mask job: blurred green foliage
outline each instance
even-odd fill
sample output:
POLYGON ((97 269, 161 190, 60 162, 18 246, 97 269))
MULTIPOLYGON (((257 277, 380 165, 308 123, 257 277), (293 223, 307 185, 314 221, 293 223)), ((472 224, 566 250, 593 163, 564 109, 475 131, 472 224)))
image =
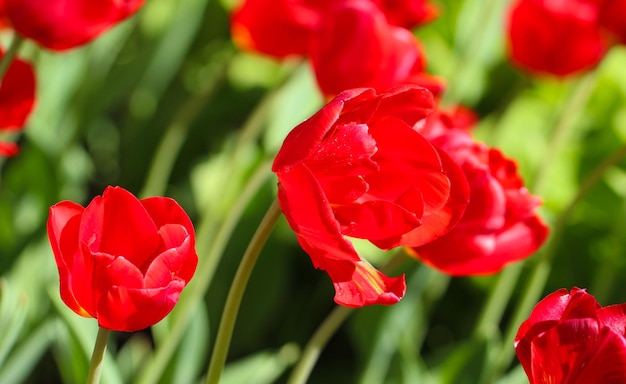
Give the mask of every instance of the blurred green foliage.
MULTIPOLYGON (((186 0, 149 0, 139 14, 84 48, 61 54, 46 52, 27 42, 20 54, 35 63, 38 79, 38 104, 20 141, 22 154, 0 162, 0 383, 84 382, 96 331, 96 321, 75 316, 59 299, 56 266, 44 232, 49 206, 64 199, 85 203, 109 185, 120 185, 137 194, 159 194, 175 197, 204 231, 197 234, 202 259, 256 167, 266 166, 290 129, 323 105, 308 64, 294 60, 281 63, 235 49, 230 40, 228 24, 230 1, 186 0), (173 152, 171 170, 162 172, 163 182, 145 186, 159 146, 173 152)), ((593 75, 588 102, 573 112, 574 124, 560 148, 550 148, 549 138, 560 113, 581 80, 562 81, 530 77, 507 64, 503 23, 506 0, 474 1, 439 0, 441 15, 435 22, 416 31, 428 56, 430 71, 447 79, 450 89, 447 102, 461 102, 475 109, 482 119, 475 135, 516 159, 530 186, 540 168, 547 172, 541 190, 544 217, 552 224, 572 200, 585 180, 611 154, 626 143, 626 48, 615 47, 593 75)), ((327 347, 313 373, 310 383, 475 383, 500 342, 535 261, 532 257, 522 268, 521 278, 500 322, 490 325, 491 337, 478 337, 474 331, 481 309, 498 281, 495 276, 451 279, 409 260, 396 273, 407 272, 408 291, 404 301, 392 307, 374 307, 357 310, 327 347)), ((302 347, 333 306, 333 287, 324 273, 314 270, 284 221, 280 222, 257 264, 245 296, 232 343, 223 383, 259 383, 284 382, 302 347)), ((626 302, 626 262, 626 160, 608 169, 572 210, 558 242, 545 294, 561 287, 584 286, 603 304, 626 302)), ((194 383, 203 377, 225 298, 242 253, 275 193, 275 180, 268 176, 259 193, 255 195, 236 227, 204 297, 163 369, 161 383, 194 383)), ((117 335, 111 340, 103 377, 103 383, 136 383, 156 351, 166 342, 179 315, 177 311, 150 331, 117 335)), ((514 363, 496 383, 523 383, 526 379, 521 368, 514 363)))

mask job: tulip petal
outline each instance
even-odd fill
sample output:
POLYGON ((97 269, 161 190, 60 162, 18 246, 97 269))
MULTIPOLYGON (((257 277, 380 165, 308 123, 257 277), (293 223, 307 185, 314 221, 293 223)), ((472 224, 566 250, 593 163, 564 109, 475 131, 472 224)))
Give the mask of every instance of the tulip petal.
POLYGON ((141 203, 154 223, 156 227, 160 232, 162 227, 168 224, 178 224, 184 227, 191 240, 190 246, 195 248, 195 230, 192 222, 181 206, 174 200, 170 198, 160 197, 153 197, 140 200, 141 203))
POLYGON ((84 280, 88 278, 82 264, 84 261, 80 253, 79 248, 78 235, 81 217, 84 210, 82 206, 72 202, 65 201, 57 204, 51 207, 49 217, 47 223, 47 230, 49 239, 53 252, 59 273, 60 291, 61 298, 68 307, 78 314, 84 317, 91 317, 88 309, 83 308, 84 301, 82 306, 75 296, 73 287, 77 285, 85 288, 84 280), (76 270, 83 272, 75 275, 76 270))
POLYGON ((183 280, 174 280, 165 287, 149 289, 133 289, 122 286, 114 286, 104 295, 100 299, 98 306, 98 323, 100 327, 123 332, 132 332, 144 329, 162 320, 174 307, 185 285, 183 280))
POLYGON ((195 271, 197 264, 197 256, 190 254, 194 251, 190 248, 190 237, 184 227, 176 224, 169 224, 161 228, 159 232, 163 240, 164 245, 163 247, 164 251, 152 260, 145 273, 144 284, 144 288, 152 288, 166 286, 175 277, 185 281, 189 280, 195 271))
POLYGON ((129 192, 119 187, 107 187, 102 196, 94 198, 83 214, 83 223, 81 224, 80 241, 86 244, 92 252, 96 252, 125 257, 133 264, 139 266, 144 265, 149 258, 155 254, 159 247, 160 241, 155 224, 146 210, 139 200, 129 192))
POLYGON ((289 172, 278 172, 279 186, 278 200, 289 224, 296 234, 300 244, 309 255, 315 267, 326 271, 333 282, 336 290, 335 301, 347 306, 356 307, 373 304, 388 304, 392 301, 391 297, 401 298, 403 294, 404 277, 388 278, 375 272, 371 267, 367 268, 365 262, 361 260, 351 244, 342 235, 328 202, 315 178, 305 166, 292 168, 289 172))

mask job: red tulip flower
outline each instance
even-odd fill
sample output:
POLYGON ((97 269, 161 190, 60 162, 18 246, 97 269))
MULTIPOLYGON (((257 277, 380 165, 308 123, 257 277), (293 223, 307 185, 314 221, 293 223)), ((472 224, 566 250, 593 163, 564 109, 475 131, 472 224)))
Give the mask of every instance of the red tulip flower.
POLYGON ((377 95, 373 89, 356 89, 342 92, 312 117, 299 125, 287 136, 273 164, 279 183, 278 197, 281 208, 304 250, 309 254, 314 266, 328 273, 336 289, 335 301, 343 306, 356 307, 372 304, 394 304, 405 294, 404 276, 393 278, 385 276, 360 257, 345 236, 366 239, 384 249, 405 245, 417 246, 427 242, 446 232, 462 214, 467 201, 467 185, 460 170, 445 154, 441 153, 411 127, 424 119, 434 106, 432 94, 424 88, 406 85, 397 87, 377 95))
POLYGON ((600 10, 600 1, 584 0, 518 0, 512 6, 509 17, 508 26, 508 34, 511 59, 517 66, 532 72, 562 76, 568 75, 591 69, 601 61, 608 47, 608 41, 599 24, 600 10))
POLYGON ((137 331, 157 323, 169 313, 177 302, 182 290, 194 274, 198 260, 195 250, 195 237, 193 225, 185 212, 174 200, 163 197, 155 197, 139 200, 129 192, 119 187, 107 187, 102 196, 95 197, 86 208, 69 201, 63 201, 51 207, 47 225, 48 235, 59 271, 61 297, 68 307, 81 316, 96 318, 100 327, 120 331, 137 331))
POLYGON ((324 95, 332 97, 346 89, 361 87, 370 87, 381 91, 401 83, 419 84, 435 92, 441 91, 443 86, 440 80, 424 76, 425 56, 418 41, 408 28, 428 22, 436 16, 436 9, 426 1, 402 0, 344 0, 340 1, 324 0, 247 0, 236 9, 232 16, 231 29, 234 41, 242 48, 263 53, 279 58, 294 56, 310 58, 320 88, 324 95))
POLYGON ((518 358, 526 373, 531 384, 548 384, 557 383, 580 384, 621 384, 626 382, 626 304, 601 307, 594 298, 583 289, 573 288, 570 293, 565 289, 561 289, 549 295, 536 305, 529 317, 519 328, 515 341, 515 347, 518 358))
POLYGON ((451 275, 470 275, 494 273, 501 269, 507 264, 528 257, 538 249, 547 238, 548 228, 537 214, 536 209, 541 203, 540 199, 530 194, 525 188, 514 161, 507 158, 497 149, 490 149, 485 145, 474 140, 466 129, 472 124, 472 118, 467 116, 467 111, 461 109, 461 113, 454 116, 442 112, 432 113, 425 126, 418 130, 435 145, 448 153, 464 172, 470 187, 470 200, 464 215, 452 230, 434 241, 414 249, 417 257, 433 267, 451 275))
POLYGON ((425 71, 425 56, 418 41, 409 30, 389 23, 384 12, 372 2, 354 0, 339 2, 330 7, 322 22, 318 33, 313 40, 310 49, 310 56, 319 87, 325 95, 333 96, 346 89, 361 87, 370 87, 380 91, 395 85, 406 82, 409 77, 425 71))
MULTIPOLYGON (((14 58, 11 63, 4 76, 0 81, 0 132, 9 132, 21 130, 24 125, 34 106, 35 100, 35 91, 36 83, 34 70, 29 63, 18 58, 14 58)), ((17 144, 0 142, 0 156, 15 156, 19 151, 17 144)), ((0 48, 0 61, 4 55, 4 51, 0 48)))
POLYGON ((101 0, 97 1, 81 0, 0 0, 4 5, 4 17, 6 21, 17 33, 26 38, 32 39, 45 48, 58 51, 66 50, 86 44, 106 31, 135 13, 143 4, 145 0, 101 0))

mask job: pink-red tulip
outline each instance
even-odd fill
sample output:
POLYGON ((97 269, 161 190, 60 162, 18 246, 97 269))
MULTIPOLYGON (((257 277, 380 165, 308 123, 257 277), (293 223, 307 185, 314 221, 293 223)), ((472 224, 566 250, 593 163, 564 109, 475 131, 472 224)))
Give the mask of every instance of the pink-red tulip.
POLYGON ((182 290, 194 274, 198 260, 195 250, 195 237, 193 225, 184 210, 171 198, 155 197, 139 200, 129 192, 119 187, 108 187, 101 196, 95 197, 86 208, 69 201, 63 201, 51 207, 47 225, 48 235, 59 271, 61 297, 67 306, 81 316, 96 318, 100 327, 120 331, 137 331, 157 323, 169 313, 177 302, 182 290))
POLYGON ((417 257, 426 263, 446 273, 453 275, 466 275, 485 274, 497 272, 507 264, 528 257, 543 244, 548 234, 548 229, 535 210, 542 201, 527 191, 521 178, 518 174, 515 162, 507 158, 498 149, 491 149, 481 143, 475 141, 467 130, 473 123, 473 118, 469 116, 467 110, 461 109, 454 116, 440 111, 430 115, 427 123, 418 130, 436 146, 448 153, 453 160, 461 167, 468 181, 470 190, 470 200, 463 216, 453 229, 436 240, 414 249, 417 257))
POLYGON ((100 0, 96 1, 82 0, 0 0, 0 12, 3 8, 5 22, 21 36, 33 40, 45 48, 58 51, 66 50, 84 45, 119 23, 131 16, 140 9, 145 0, 100 0))
POLYGON ((460 217, 467 203, 467 186, 461 170, 445 155, 441 153, 411 127, 423 120, 434 107, 433 95, 424 88, 406 85, 378 94, 372 89, 357 89, 342 92, 312 117, 296 127, 286 138, 273 164, 279 183, 278 197, 281 208, 304 250, 308 253, 315 267, 327 271, 336 289, 335 302, 346 306, 357 307, 372 304, 394 304, 404 295, 405 287, 404 277, 390 278, 381 273, 360 257, 345 236, 366 239, 386 250, 401 245, 421 245, 446 232, 460 217))
POLYGON ((561 289, 549 295, 537 304, 526 321, 520 326, 515 341, 515 347, 518 358, 526 373, 531 384, 550 384, 557 383, 580 384, 620 384, 626 382, 626 304, 602 307, 584 289, 574 288, 569 292, 565 289, 561 289))

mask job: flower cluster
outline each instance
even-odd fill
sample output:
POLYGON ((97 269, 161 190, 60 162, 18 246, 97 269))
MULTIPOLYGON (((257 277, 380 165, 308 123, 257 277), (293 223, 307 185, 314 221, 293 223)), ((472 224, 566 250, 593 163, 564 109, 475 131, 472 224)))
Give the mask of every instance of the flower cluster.
POLYGON ((405 83, 421 84, 439 93, 443 86, 440 81, 425 74, 426 58, 419 42, 409 29, 430 21, 437 16, 437 9, 425 0, 414 1, 364 0, 333 1, 329 0, 277 0, 247 0, 233 13, 231 26, 233 38, 240 47, 280 58, 291 56, 304 56, 310 59, 321 91, 328 96, 334 96, 347 89, 359 87, 368 87, 383 91, 396 84, 405 83))
POLYGON ((555 383, 589 384, 593 383, 612 384, 626 383, 626 304, 601 307, 592 296, 583 289, 573 288, 570 293, 565 289, 561 289, 549 295, 536 305, 529 317, 520 327, 515 340, 515 347, 518 358, 532 384, 555 383))
MULTIPOLYGON (((115 25, 136 13, 143 4, 144 0, 117 1, 111 0, 94 2, 82 0, 57 0, 44 2, 27 0, 0 0, 0 29, 11 29, 18 37, 32 40, 44 48, 56 51, 63 51, 75 48, 88 43, 115 25)), ((0 73, 0 132, 12 132, 22 130, 35 104, 36 85, 35 72, 30 63, 18 58, 9 57, 10 63, 5 73, 0 73)), ((0 156, 14 156, 20 151, 16 143, 0 141, 0 156)), ((0 61, 5 57, 4 50, 0 47, 0 61)))
POLYGON ((563 76, 578 73, 595 67, 602 59, 610 46, 617 43, 626 44, 626 24, 623 19, 626 12, 626 0, 516 0, 509 10, 508 30, 510 55, 516 65, 532 72, 563 76))

